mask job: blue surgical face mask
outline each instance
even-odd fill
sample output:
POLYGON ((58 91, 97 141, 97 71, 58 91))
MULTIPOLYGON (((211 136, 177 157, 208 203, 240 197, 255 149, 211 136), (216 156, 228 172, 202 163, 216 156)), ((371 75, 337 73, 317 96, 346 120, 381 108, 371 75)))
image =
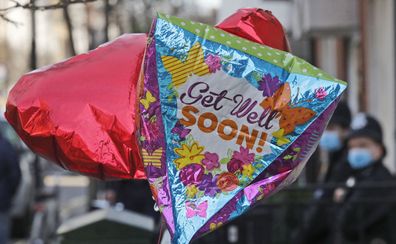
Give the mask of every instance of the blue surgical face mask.
POLYGON ((325 150, 329 152, 333 152, 338 150, 341 149, 342 145, 342 143, 340 137, 336 131, 330 131, 326 130, 323 134, 320 140, 320 147, 325 150))
POLYGON ((374 161, 373 155, 369 149, 361 148, 353 148, 349 150, 348 155, 348 161, 350 165, 353 169, 361 169, 366 167, 372 164, 374 161))

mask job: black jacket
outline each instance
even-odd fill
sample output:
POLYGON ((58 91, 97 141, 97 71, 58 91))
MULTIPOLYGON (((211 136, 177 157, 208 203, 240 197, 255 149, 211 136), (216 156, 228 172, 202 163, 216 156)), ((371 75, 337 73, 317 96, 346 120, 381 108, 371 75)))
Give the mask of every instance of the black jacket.
POLYGON ((343 237, 351 243, 370 243, 374 240, 382 240, 386 243, 396 243, 395 234, 393 229, 395 225, 395 207, 396 191, 394 179, 388 170, 383 165, 380 161, 367 168, 354 172, 353 176, 356 182, 356 187, 350 189, 340 210, 337 221, 342 233, 343 237))
POLYGON ((122 203, 123 203, 125 209, 137 212, 146 215, 153 217, 155 220, 159 219, 159 213, 154 210, 154 205, 155 203, 152 197, 148 181, 138 180, 123 180, 119 181, 107 182, 107 188, 115 191, 116 195, 116 201, 122 203))
POLYGON ((11 205, 12 199, 16 191, 20 181, 21 175, 19 164, 19 160, 18 153, 14 149, 10 143, 0 136, 0 211, 3 212, 8 211, 11 205))
MULTIPOLYGON (((320 188, 315 191, 314 198, 306 210, 298 228, 295 239, 295 244, 319 244, 333 243, 334 239, 334 217, 338 210, 338 206, 333 201, 334 188, 320 188)), ((343 184, 348 178, 352 174, 352 170, 347 162, 345 148, 340 150, 329 155, 330 157, 330 163, 325 176, 323 183, 327 185, 332 184, 343 184)))
POLYGON ((341 149, 334 152, 329 153, 329 166, 325 175, 324 179, 324 183, 335 183, 342 182, 350 175, 351 171, 348 163, 347 162, 347 153, 348 151, 345 145, 341 148, 341 149))

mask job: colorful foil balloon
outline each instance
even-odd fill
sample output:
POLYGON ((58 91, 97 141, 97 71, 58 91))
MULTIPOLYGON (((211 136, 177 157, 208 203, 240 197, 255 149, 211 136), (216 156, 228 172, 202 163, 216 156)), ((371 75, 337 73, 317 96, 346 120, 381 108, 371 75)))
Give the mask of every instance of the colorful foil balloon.
POLYGON ((277 19, 270 11, 256 8, 246 8, 237 10, 237 12, 226 18, 223 22, 219 23, 216 27, 228 32, 252 41, 258 43, 262 44, 281 50, 288 51, 290 50, 288 42, 286 38, 285 32, 281 24, 277 19))
MULTIPOLYGON (((136 114, 136 86, 146 44, 146 34, 135 34, 125 35, 91 52, 74 57, 66 61, 52 65, 24 75, 10 92, 5 116, 9 122, 28 146, 38 154, 55 162, 68 170, 104 179, 113 178, 142 179, 146 178, 137 144, 135 120, 136 114)), ((241 9, 216 26, 231 33, 236 33, 251 40, 285 50, 285 38, 282 26, 269 12, 259 9, 241 9)))
POLYGON ((144 78, 140 87, 139 109, 141 117, 140 138, 143 161, 153 194, 166 222, 174 243, 187 243, 240 215, 257 202, 294 181, 317 145, 322 132, 335 108, 341 94, 346 89, 346 83, 334 78, 292 54, 258 44, 204 24, 159 14, 152 26, 148 41, 144 64, 144 78))
POLYGON ((26 144, 35 152, 69 170, 103 179, 126 178, 145 179, 144 169, 141 161, 136 134, 136 115, 137 99, 136 87, 139 77, 147 39, 147 34, 127 34, 88 53, 76 56, 63 62, 36 70, 25 75, 17 82, 10 92, 7 103, 6 118, 26 144))

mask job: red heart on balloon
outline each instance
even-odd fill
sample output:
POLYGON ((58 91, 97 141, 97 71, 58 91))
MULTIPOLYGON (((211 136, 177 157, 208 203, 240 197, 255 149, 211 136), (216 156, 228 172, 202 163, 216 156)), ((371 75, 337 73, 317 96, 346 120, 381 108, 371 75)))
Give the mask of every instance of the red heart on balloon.
POLYGON ((141 161, 138 144, 136 138, 136 87, 146 44, 146 34, 127 34, 88 53, 73 57, 63 62, 28 73, 21 78, 10 92, 7 104, 6 118, 15 129, 24 142, 35 152, 55 162, 66 169, 101 178, 145 178, 144 170, 141 161))

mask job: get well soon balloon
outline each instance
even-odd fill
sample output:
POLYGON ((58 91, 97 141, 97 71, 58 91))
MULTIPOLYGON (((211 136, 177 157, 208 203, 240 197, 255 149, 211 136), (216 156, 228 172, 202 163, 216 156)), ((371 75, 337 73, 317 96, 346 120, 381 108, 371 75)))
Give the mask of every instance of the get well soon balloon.
POLYGON ((166 221, 174 243, 186 243, 240 215, 255 203, 294 181, 317 144, 321 134, 337 104, 339 97, 346 87, 345 83, 330 76, 291 54, 258 44, 200 23, 160 14, 154 22, 149 37, 144 66, 144 76, 139 103, 141 118, 140 140, 144 164, 153 194, 166 221))
MULTIPOLYGON (((8 98, 6 117, 20 136, 31 149, 42 156, 48 158, 69 170, 104 179, 113 178, 125 178, 142 179, 146 178, 137 145, 135 120, 136 112, 136 86, 146 44, 146 34, 125 35, 91 52, 74 57, 66 61, 31 72, 23 76, 17 83, 11 91, 8 98)), ((253 40, 278 48, 284 48, 285 39, 282 27, 278 21, 267 11, 259 9, 242 9, 220 23, 217 27, 253 40)))

